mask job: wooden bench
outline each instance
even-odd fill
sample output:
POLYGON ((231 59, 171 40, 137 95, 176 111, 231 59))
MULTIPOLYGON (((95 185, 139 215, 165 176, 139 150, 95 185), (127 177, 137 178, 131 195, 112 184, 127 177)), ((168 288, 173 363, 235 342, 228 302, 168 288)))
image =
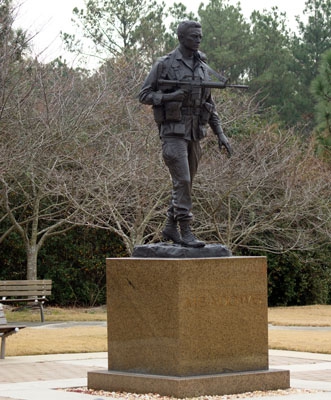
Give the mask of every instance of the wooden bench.
POLYGON ((52 280, 9 280, 5 281, 0 281, 0 303, 6 304, 11 303, 30 303, 34 306, 38 306, 40 310, 41 322, 44 322, 44 317, 43 305, 47 298, 45 297, 51 295, 52 284, 52 280))
POLYGON ((5 356, 6 338, 11 335, 17 333, 20 329, 24 329, 26 326, 22 325, 12 324, 8 324, 4 313, 2 304, 0 302, 0 331, 1 345, 1 349, 0 358, 3 359, 5 358, 5 356))

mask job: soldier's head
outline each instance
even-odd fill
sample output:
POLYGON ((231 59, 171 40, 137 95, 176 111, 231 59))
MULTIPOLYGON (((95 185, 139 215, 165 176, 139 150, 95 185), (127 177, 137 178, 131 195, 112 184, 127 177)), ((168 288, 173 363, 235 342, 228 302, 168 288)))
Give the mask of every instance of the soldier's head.
POLYGON ((202 29, 201 24, 196 21, 192 21, 188 20, 189 21, 184 21, 179 24, 177 30, 178 39, 180 43, 180 45, 191 51, 197 51, 200 45, 202 37, 202 29))

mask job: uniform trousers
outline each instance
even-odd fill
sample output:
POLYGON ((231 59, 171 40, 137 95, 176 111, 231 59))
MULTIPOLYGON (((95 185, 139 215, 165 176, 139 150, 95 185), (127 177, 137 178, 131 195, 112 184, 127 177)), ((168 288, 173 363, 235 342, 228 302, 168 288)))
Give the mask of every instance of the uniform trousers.
POLYGON ((162 155, 165 163, 169 170, 171 177, 173 186, 170 205, 167 214, 169 218, 172 218, 177 221, 186 220, 191 220, 193 216, 191 211, 192 209, 192 200, 191 193, 193 180, 196 174, 201 155, 201 149, 199 140, 189 140, 178 137, 162 137, 162 155))

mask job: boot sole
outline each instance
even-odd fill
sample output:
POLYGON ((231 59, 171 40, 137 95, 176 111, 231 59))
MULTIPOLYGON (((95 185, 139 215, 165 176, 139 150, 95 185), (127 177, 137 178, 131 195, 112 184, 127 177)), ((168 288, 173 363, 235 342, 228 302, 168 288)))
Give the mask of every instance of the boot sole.
POLYGON ((205 243, 199 244, 191 244, 183 243, 182 241, 181 245, 184 247, 199 248, 205 247, 205 243))
POLYGON ((173 243, 182 245, 183 244, 181 240, 179 241, 175 240, 171 237, 166 234, 162 233, 162 236, 165 241, 172 241, 173 243))

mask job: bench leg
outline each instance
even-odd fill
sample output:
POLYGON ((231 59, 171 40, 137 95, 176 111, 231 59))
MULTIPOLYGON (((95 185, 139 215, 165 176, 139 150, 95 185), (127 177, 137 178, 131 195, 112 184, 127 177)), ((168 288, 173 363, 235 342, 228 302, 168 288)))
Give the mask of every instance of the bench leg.
POLYGON ((1 337, 1 355, 0 357, 1 359, 5 359, 5 350, 6 342, 6 338, 3 334, 1 337))
POLYGON ((39 306, 40 310, 41 322, 44 322, 44 316, 43 303, 41 302, 40 301, 39 306))

